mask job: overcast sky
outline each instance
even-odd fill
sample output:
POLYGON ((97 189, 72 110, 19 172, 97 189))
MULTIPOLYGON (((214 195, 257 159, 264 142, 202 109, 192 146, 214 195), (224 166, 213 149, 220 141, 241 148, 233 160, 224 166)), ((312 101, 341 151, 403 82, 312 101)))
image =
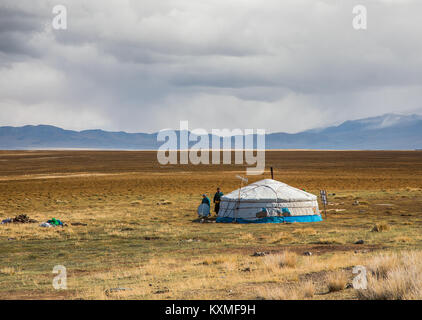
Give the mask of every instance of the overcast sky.
POLYGON ((0 125, 49 124, 76 130, 99 128, 112 131, 151 132, 166 128, 178 128, 180 120, 189 120, 189 128, 263 128, 270 132, 292 132, 339 123, 343 121, 388 113, 422 114, 422 1, 418 0, 282 0, 178 0, 174 1, 118 0, 55 0, 1 0, 0 5, 0 125), (353 6, 364 3, 368 10, 368 30, 356 30, 352 28, 353 6), (53 30, 51 23, 53 18, 52 7, 61 3, 67 7, 67 30, 53 30))

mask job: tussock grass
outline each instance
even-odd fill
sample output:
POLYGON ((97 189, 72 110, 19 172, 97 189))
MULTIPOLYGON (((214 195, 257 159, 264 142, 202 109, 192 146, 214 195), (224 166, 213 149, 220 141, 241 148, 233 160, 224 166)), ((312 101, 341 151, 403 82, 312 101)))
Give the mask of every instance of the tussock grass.
POLYGON ((269 269, 286 268, 294 268, 297 266, 298 262, 298 257, 296 253, 288 251, 285 251, 280 254, 276 254, 267 256, 264 257, 264 263, 269 269))
POLYGON ((370 272, 378 279, 383 279, 387 278, 388 274, 388 272, 398 266, 402 263, 400 260, 398 255, 394 254, 379 254, 381 255, 377 255, 370 260, 368 267, 370 272))
POLYGON ((422 299, 422 253, 420 252, 410 252, 394 253, 387 255, 379 255, 373 258, 369 263, 368 284, 367 289, 362 289, 357 291, 358 299, 377 300, 418 300, 422 299))
POLYGON ((17 273, 17 270, 13 267, 2 267, 4 268, 0 268, 0 274, 7 275, 13 275, 17 273))
POLYGON ((301 289, 304 297, 306 298, 310 298, 314 297, 315 291, 315 286, 312 281, 307 281, 302 285, 301 289))
POLYGON ((302 229, 295 229, 293 232, 293 234, 304 236, 311 235, 316 235, 317 233, 317 231, 315 229, 311 228, 304 228, 302 229))
POLYGON ((223 259, 219 258, 213 258, 211 257, 206 259, 201 263, 204 265, 216 265, 221 264, 226 262, 228 262, 223 259))
POLYGON ((331 292, 336 292, 345 289, 348 279, 344 271, 338 271, 327 276, 327 281, 328 291, 331 292))
POLYGON ((239 237, 238 238, 238 239, 246 241, 254 241, 255 239, 254 235, 251 233, 241 233, 239 237))
POLYGON ((371 230, 373 232, 381 232, 390 230, 390 226, 386 223, 378 223, 374 225, 371 230))
POLYGON ((287 243, 291 242, 294 238, 290 235, 286 234, 281 233, 283 234, 277 235, 279 236, 274 236, 270 239, 270 243, 275 244, 283 243, 287 243))

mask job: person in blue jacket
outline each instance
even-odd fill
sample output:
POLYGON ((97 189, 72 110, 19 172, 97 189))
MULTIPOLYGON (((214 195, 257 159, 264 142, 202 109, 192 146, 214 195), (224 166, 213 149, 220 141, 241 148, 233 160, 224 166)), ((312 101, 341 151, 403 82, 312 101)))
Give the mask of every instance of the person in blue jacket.
POLYGON ((204 194, 202 196, 203 198, 201 203, 204 204, 204 203, 208 205, 209 207, 210 205, 210 199, 206 196, 208 195, 204 194))

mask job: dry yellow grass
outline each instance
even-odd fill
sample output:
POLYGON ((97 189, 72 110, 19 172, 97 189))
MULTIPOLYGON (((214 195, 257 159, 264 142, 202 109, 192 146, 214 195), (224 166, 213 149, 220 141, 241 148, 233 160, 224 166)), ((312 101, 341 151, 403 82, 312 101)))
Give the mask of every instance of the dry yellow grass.
POLYGON ((358 290, 358 296, 360 299, 381 300, 418 300, 422 299, 422 254, 419 250, 418 252, 403 252, 377 256, 369 262, 369 269, 367 289, 358 290))
MULTIPOLYGON (((202 192, 212 193, 217 185, 226 193, 239 187, 235 175, 245 170, 243 166, 158 166, 153 152, 20 152, 12 153, 0 152, 2 163, 0 170, 0 219, 25 213, 40 222, 55 217, 70 223, 66 228, 40 228, 38 224, 0 225, 0 275, 1 279, 0 298, 167 299, 253 299, 260 296, 266 299, 327 299, 358 298, 353 289, 327 293, 326 275, 342 271, 352 278, 351 267, 365 264, 382 250, 422 249, 421 212, 415 204, 422 199, 420 155, 410 152, 267 152, 268 165, 284 169, 276 172, 276 179, 317 194, 322 186, 335 195, 329 196, 330 208, 342 210, 319 223, 309 224, 263 224, 257 225, 193 223, 202 192), (51 289, 52 267, 57 264, 65 265, 68 272, 68 290, 58 292, 51 289), (371 226, 384 220, 391 228, 382 232, 369 232, 371 226), (392 204, 401 211, 388 208, 374 204, 392 204), (252 256, 255 251, 267 252, 267 256, 252 256), (363 239, 365 244, 355 245, 358 239, 363 239), (360 206, 352 205, 359 198, 360 206), (86 225, 73 226, 75 221, 86 225), (111 291, 114 287, 128 289, 111 291), (304 256, 309 251, 313 256, 304 256)), ((268 172, 261 176, 249 177, 251 182, 268 177, 268 172)))
POLYGON ((294 286, 292 285, 284 287, 265 287, 255 290, 257 295, 256 298, 260 299, 271 300, 300 300, 313 298, 315 290, 313 283, 308 281, 302 284, 294 286))
POLYGON ((378 223, 376 224, 375 224, 371 230, 373 232, 380 232, 387 231, 391 228, 390 227, 387 223, 378 223))
POLYGON ((297 254, 292 252, 287 251, 281 252, 283 253, 272 255, 266 256, 264 259, 264 264, 271 270, 273 270, 279 268, 292 268, 296 267, 298 260, 297 254))
POLYGON ((344 271, 338 271, 327 276, 327 280, 328 291, 331 292, 341 291, 341 290, 345 289, 348 279, 344 271))
POLYGON ((16 273, 16 271, 14 267, 2 267, 4 268, 0 268, 0 274, 9 275, 15 275, 16 273))
POLYGON ((315 293, 315 286, 312 281, 306 281, 302 286, 302 290, 304 298, 313 298, 315 293))
POLYGON ((395 240, 393 241, 404 243, 411 243, 415 241, 414 239, 407 236, 398 236, 392 239, 395 240))
POLYGON ((317 234, 317 231, 315 229, 308 227, 307 228, 297 229, 296 229, 292 232, 293 234, 302 236, 315 235, 317 234))

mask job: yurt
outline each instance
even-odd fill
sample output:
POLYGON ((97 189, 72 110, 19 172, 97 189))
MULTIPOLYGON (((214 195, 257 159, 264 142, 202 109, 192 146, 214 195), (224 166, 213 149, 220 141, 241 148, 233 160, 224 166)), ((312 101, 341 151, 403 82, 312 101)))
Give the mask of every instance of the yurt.
POLYGON ((217 222, 259 223, 307 222, 313 222, 322 221, 318 206, 317 196, 272 179, 264 179, 241 188, 223 196, 221 199, 217 222))

